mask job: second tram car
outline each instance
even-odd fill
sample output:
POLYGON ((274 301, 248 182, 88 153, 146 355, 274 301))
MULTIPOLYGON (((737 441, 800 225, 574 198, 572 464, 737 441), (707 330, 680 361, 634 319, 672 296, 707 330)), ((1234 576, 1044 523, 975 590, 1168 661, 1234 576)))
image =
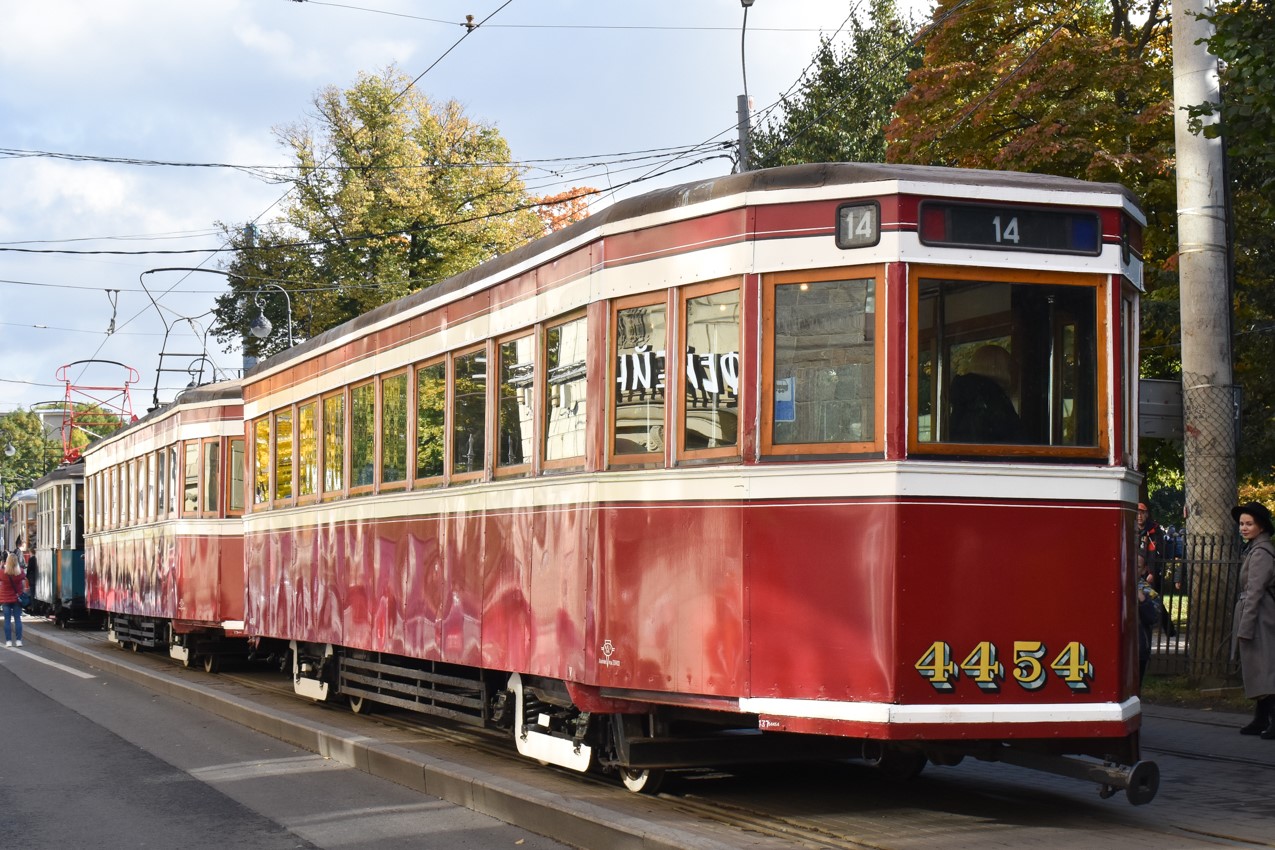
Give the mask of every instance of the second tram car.
POLYGON ((58 625, 65 626, 72 621, 88 621, 93 615, 88 606, 85 591, 83 526, 84 522, 83 480, 84 468, 82 460, 59 467, 35 482, 37 527, 34 576, 32 582, 32 613, 52 616, 58 625))
MULTIPOLYGON (((826 164, 759 171, 648 193, 343 325, 262 363, 242 380, 243 449, 243 630, 254 642, 287 650, 297 693, 317 699, 345 698, 357 712, 381 703, 509 729, 524 756, 572 769, 615 771, 632 790, 653 791, 665 769, 779 757, 855 755, 902 774, 968 757, 1011 762, 1090 779, 1141 804, 1156 793, 1158 770, 1140 758, 1133 572, 1141 211, 1123 187, 1043 176, 890 165, 826 164)), ((210 522, 197 458, 209 439, 234 457, 230 405, 224 431, 186 433, 184 424, 129 428, 89 450, 89 545, 99 604, 177 623, 171 571, 153 588, 131 572, 167 562, 149 548, 210 522), (166 510, 150 495, 159 457, 183 440, 188 499, 166 510)))

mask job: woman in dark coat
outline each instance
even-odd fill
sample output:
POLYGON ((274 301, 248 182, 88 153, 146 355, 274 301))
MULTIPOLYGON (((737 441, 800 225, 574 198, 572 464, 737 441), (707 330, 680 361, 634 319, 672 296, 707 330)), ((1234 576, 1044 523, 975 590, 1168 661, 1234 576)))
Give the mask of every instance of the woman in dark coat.
POLYGON ((1239 575, 1240 592, 1234 615, 1234 636, 1240 658, 1245 696, 1257 700, 1254 720, 1240 730, 1241 734, 1258 735, 1265 740, 1275 740, 1275 549, 1271 539, 1274 532, 1270 510, 1260 503, 1252 502, 1234 508, 1232 513, 1247 544, 1239 575))

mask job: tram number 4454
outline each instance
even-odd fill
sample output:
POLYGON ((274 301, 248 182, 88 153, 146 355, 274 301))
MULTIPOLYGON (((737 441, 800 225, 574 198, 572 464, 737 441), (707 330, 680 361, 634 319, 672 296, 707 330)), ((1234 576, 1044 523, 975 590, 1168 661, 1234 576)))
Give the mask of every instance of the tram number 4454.
MULTIPOLYGON (((1067 643, 1059 653, 1046 663, 1049 651, 1044 643, 1037 641, 1014 641, 1010 660, 1012 680, 1025 690, 1034 691, 1044 686, 1050 672, 1075 691, 1088 691, 1093 675, 1093 666, 1088 660, 1086 647, 1082 643, 1074 641, 1067 643)), ((1005 678, 1005 665, 1000 659, 998 648, 988 640, 978 643, 962 662, 956 663, 950 644, 936 640, 917 661, 913 667, 939 692, 949 692, 954 689, 956 681, 963 675, 984 691, 998 692, 1005 678)))

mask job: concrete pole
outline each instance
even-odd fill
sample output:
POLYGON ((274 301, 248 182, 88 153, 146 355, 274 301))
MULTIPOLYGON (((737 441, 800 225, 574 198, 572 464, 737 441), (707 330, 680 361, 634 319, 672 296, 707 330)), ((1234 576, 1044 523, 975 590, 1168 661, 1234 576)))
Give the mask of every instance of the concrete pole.
POLYGON ((1212 12, 1212 0, 1174 0, 1172 11, 1174 87, 1184 419, 1185 488, 1188 540, 1187 560, 1192 566, 1191 634, 1192 654, 1189 677, 1199 687, 1221 682, 1228 671, 1229 611, 1233 601, 1228 580, 1236 526, 1229 512, 1236 500, 1236 443, 1231 334, 1232 305, 1228 263, 1226 190, 1222 141, 1189 132, 1185 107, 1209 101, 1220 102, 1217 60, 1202 41, 1213 33, 1212 25, 1196 17, 1202 11, 1212 12))
POLYGON ((739 149, 739 172, 743 173, 751 170, 750 155, 752 98, 746 94, 737 96, 738 141, 739 149))
POLYGON ((1230 509, 1235 503, 1235 426, 1231 346, 1231 297, 1228 265, 1226 191, 1222 141, 1188 131, 1185 106, 1220 100, 1217 60, 1200 41, 1212 35, 1213 27, 1195 16, 1202 11, 1212 11, 1210 0, 1181 0, 1172 6, 1174 85, 1183 389, 1185 424, 1186 500, 1190 533, 1234 535, 1230 509))

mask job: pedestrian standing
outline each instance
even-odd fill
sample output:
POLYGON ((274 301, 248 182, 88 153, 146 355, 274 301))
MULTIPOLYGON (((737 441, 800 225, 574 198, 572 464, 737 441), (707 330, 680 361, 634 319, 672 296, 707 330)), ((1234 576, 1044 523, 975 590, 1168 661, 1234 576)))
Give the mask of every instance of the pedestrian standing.
POLYGON ((1247 543, 1239 575, 1240 592, 1234 615, 1234 643, 1238 648, 1245 696, 1256 700, 1254 720, 1240 730, 1241 734, 1258 735, 1265 740, 1275 740, 1275 548, 1271 540, 1274 529, 1270 510, 1256 501, 1233 508, 1232 513, 1238 524, 1240 535, 1247 543))
POLYGON ((16 623, 16 646, 22 646, 22 613, 19 596, 28 589, 26 576, 15 554, 11 553, 5 558, 4 575, 0 577, 0 607, 3 611, 5 646, 10 647, 15 646, 13 629, 16 623))

